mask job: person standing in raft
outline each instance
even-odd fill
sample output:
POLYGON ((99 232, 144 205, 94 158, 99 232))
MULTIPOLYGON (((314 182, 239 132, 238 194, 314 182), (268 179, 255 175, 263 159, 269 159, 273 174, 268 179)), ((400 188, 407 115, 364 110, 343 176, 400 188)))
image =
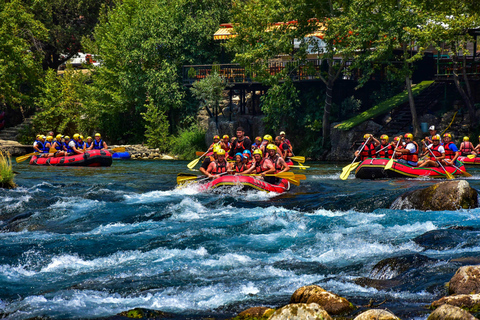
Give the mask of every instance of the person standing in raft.
POLYGON ((199 170, 205 175, 208 176, 207 170, 210 164, 210 163, 214 162, 217 158, 217 153, 219 149, 222 149, 218 145, 213 148, 213 154, 210 156, 206 157, 203 161, 201 166, 199 170))
POLYGON ((456 145, 452 142, 452 138, 450 133, 445 133, 443 137, 444 144, 443 145, 445 152, 445 158, 442 162, 443 164, 451 166, 455 165, 455 162, 460 155, 460 152, 456 145))
POLYGON ((108 149, 106 142, 101 139, 101 135, 100 133, 96 133, 95 135, 95 139, 93 142, 93 149, 101 150, 105 150, 108 149))
POLYGON ((383 134, 385 135, 381 135, 380 140, 380 145, 377 146, 375 150, 376 150, 376 157, 379 158, 386 158, 390 159, 396 146, 396 142, 394 145, 388 143, 389 139, 388 135, 383 134))
POLYGON ((405 142, 405 146, 401 149, 397 148, 396 150, 395 148, 395 154, 398 160, 397 159, 398 162, 403 164, 407 164, 414 167, 418 165, 418 153, 419 149, 418 144, 414 141, 413 140, 413 135, 410 133, 406 133, 404 137, 405 142))
POLYGON ((478 155, 477 154, 475 151, 475 149, 472 142, 469 141, 469 137, 467 136, 466 135, 463 139, 463 141, 460 146, 460 151, 462 156, 474 155, 478 155))
POLYGON ((425 140, 426 142, 428 144, 426 145, 434 143, 432 141, 432 137, 436 135, 436 129, 434 125, 433 125, 429 127, 429 132, 430 136, 425 137, 425 140))
POLYGON ((440 136, 435 134, 432 138, 433 143, 429 145, 428 144, 428 149, 427 148, 425 155, 426 155, 431 157, 427 160, 419 162, 419 167, 439 167, 439 161, 442 161, 445 157, 445 151, 444 147, 440 144, 440 136), (427 150, 430 149, 432 151, 435 156, 435 158, 431 153, 431 152, 427 150))
POLYGON ((233 158, 236 153, 243 153, 244 150, 251 150, 252 143, 251 142, 245 135, 244 129, 242 127, 238 127, 236 131, 237 139, 235 139, 231 145, 231 148, 229 152, 229 157, 233 158))
POLYGON ((373 137, 373 135, 369 134, 365 134, 364 137, 364 141, 357 150, 356 152, 355 150, 355 155, 357 158, 360 157, 360 161, 364 161, 368 158, 374 158, 376 157, 375 153, 375 149, 380 143, 378 140, 373 137), (362 150, 361 152, 359 151, 362 150))
POLYGON ((217 160, 211 162, 207 169, 206 174, 207 172, 207 177, 213 179, 218 178, 220 173, 221 174, 228 172, 226 171, 231 171, 231 168, 229 163, 227 163, 225 150, 221 149, 217 149, 217 160))
POLYGON ((263 158, 263 154, 261 150, 259 149, 258 149, 253 152, 254 161, 252 165, 248 170, 244 171, 244 174, 249 174, 254 171, 255 171, 256 174, 260 174, 261 176, 266 182, 274 184, 275 182, 275 177, 267 176, 265 175, 269 174, 273 174, 275 173, 275 169, 274 165, 269 159, 265 158, 263 158))

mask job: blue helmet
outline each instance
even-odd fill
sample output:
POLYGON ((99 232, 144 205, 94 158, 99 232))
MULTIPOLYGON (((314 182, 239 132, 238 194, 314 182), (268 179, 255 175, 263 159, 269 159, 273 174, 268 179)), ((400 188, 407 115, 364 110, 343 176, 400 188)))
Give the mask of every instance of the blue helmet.
POLYGON ((240 156, 242 161, 243 159, 243 154, 241 153, 236 153, 235 156, 236 159, 236 156, 240 156))
POLYGON ((252 156, 250 150, 245 150, 244 149, 243 154, 247 154, 250 159, 252 156))

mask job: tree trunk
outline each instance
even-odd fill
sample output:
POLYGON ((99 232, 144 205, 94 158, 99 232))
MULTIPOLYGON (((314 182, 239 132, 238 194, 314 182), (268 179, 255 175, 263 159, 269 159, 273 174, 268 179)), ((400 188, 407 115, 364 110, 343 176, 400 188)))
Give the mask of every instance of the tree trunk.
POLYGON ((409 102, 412 119, 413 135, 416 137, 420 137, 423 133, 419 125, 417 115, 413 94, 411 86, 411 79, 409 76, 405 76, 405 81, 408 93, 409 102))
POLYGON ((335 72, 333 64, 333 59, 329 60, 328 78, 326 84, 326 93, 324 109, 323 117, 322 130, 323 138, 322 143, 322 147, 326 148, 328 146, 330 135, 330 114, 332 105, 332 101, 333 89, 335 78, 335 72))
POLYGON ((453 73, 454 77, 453 77, 455 85, 469 111, 470 121, 471 126, 476 124, 475 119, 475 112, 474 105, 461 85, 458 75, 455 71, 453 73))
POLYGON ((467 98, 469 102, 468 102, 467 106, 469 113, 470 121, 470 125, 474 126, 475 124, 476 126, 476 114, 474 105, 474 101, 472 95, 468 77, 466 71, 466 56, 464 53, 463 58, 463 66, 462 70, 463 78, 465 85, 467 98))

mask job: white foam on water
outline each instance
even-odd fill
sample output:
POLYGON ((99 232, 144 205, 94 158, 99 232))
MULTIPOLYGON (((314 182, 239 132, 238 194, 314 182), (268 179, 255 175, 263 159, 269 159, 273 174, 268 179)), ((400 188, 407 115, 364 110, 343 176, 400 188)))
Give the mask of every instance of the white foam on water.
POLYGON ((234 267, 238 266, 241 267, 245 267, 252 264, 253 260, 248 256, 239 254, 232 253, 228 253, 215 259, 209 259, 200 261, 201 266, 202 265, 214 267, 234 267))
POLYGON ((191 186, 187 186, 187 187, 164 191, 152 191, 141 194, 128 194, 124 195, 125 202, 128 204, 145 204, 152 203, 165 202, 170 201, 177 198, 193 195, 197 195, 199 192, 196 187, 191 186))
POLYGON ((209 210, 198 201, 198 200, 188 197, 183 199, 180 203, 169 206, 165 211, 170 212, 174 215, 169 219, 192 220, 197 220, 202 218, 204 213, 208 212, 208 216, 218 214, 218 212, 209 210))
POLYGON ((97 210, 101 207, 105 206, 107 202, 96 200, 87 199, 80 197, 70 197, 67 199, 61 199, 49 206, 49 209, 61 210, 65 210, 72 209, 79 212, 91 211, 92 208, 97 210))
POLYGON ((11 204, 7 204, 1 209, 6 211, 4 212, 11 212, 17 210, 21 208, 32 199, 32 196, 27 194, 28 195, 21 196, 18 198, 12 198, 8 197, 4 199, 2 199, 2 202, 12 202, 11 204))
POLYGON ((5 278, 11 281, 16 280, 17 280, 23 276, 28 277, 34 276, 37 272, 25 269, 25 267, 21 265, 17 266, 13 266, 6 264, 8 265, 0 265, 0 276, 5 278))

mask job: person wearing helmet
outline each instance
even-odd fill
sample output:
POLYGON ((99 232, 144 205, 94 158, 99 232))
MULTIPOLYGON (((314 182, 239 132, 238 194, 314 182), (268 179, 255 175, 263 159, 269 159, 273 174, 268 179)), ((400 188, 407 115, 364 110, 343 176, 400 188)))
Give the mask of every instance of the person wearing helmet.
POLYGON ((274 174, 275 172, 275 168, 272 162, 268 159, 263 157, 263 153, 260 149, 256 149, 253 153, 254 162, 253 163, 251 167, 244 172, 244 174, 248 174, 254 171, 255 171, 256 174, 260 174, 265 181, 269 183, 275 183, 275 177, 267 176, 265 175, 270 174, 274 174))
POLYGON ((426 155, 430 157, 423 161, 419 161, 419 167, 439 167, 439 162, 443 160, 445 157, 445 151, 444 147, 440 144, 440 136, 435 134, 432 138, 433 143, 427 146, 427 154, 426 155))
POLYGON ((425 141, 427 145, 430 144, 432 144, 432 137, 436 135, 437 133, 436 127, 433 125, 429 127, 429 133, 430 135, 426 137, 425 136, 425 141))
POLYGON ((231 147, 230 140, 230 139, 228 135, 224 135, 221 140, 220 143, 221 148, 225 150, 226 153, 228 153, 231 147))
POLYGON ((73 136, 73 140, 76 142, 77 141, 79 136, 81 135, 77 133, 76 132, 73 136))
POLYGON ((92 150, 94 146, 93 143, 93 138, 90 136, 89 135, 86 139, 85 143, 86 147, 86 150, 92 150))
POLYGON ((478 155, 480 152, 480 136, 478 137, 479 139, 479 144, 475 147, 474 152, 478 155))
POLYGON ((445 152, 445 158, 442 162, 446 165, 450 166, 455 165, 455 162, 460 155, 460 152, 456 145, 451 141, 452 137, 450 133, 446 133, 443 135, 443 139, 444 143, 443 145, 445 152))
POLYGON ((220 139, 219 135, 215 135, 213 138, 213 143, 209 146, 208 151, 211 152, 212 152, 215 146, 220 146, 220 139))
POLYGON ((239 153, 235 154, 235 162, 232 167, 231 170, 234 174, 238 174, 243 172, 247 170, 249 168, 244 162, 244 158, 243 154, 239 153))
POLYGON ((360 161, 364 161, 368 158, 374 158, 376 157, 375 148, 381 143, 375 138, 374 138, 372 134, 365 134, 364 137, 364 141, 360 146, 355 152, 355 157, 360 157, 360 161))
POLYGON ((76 154, 75 149, 76 151, 76 142, 68 136, 65 136, 65 146, 66 156, 70 156, 76 154))
POLYGON ((403 164, 407 164, 411 166, 418 166, 418 158, 419 148, 417 143, 413 139, 413 135, 410 133, 406 133, 404 136, 405 144, 402 149, 397 148, 395 151, 396 157, 398 162, 403 164))
POLYGON ((227 163, 226 158, 226 153, 224 149, 220 148, 218 149, 217 150, 217 159, 209 164, 209 165, 206 172, 208 178, 214 179, 220 177, 218 176, 223 175, 225 174, 229 171, 233 171, 229 163, 227 163))
POLYGON ((287 165, 285 161, 280 155, 277 151, 278 147, 274 144, 270 144, 266 146, 268 158, 273 164, 275 169, 275 173, 279 173, 289 171, 290 167, 287 165))
POLYGON ((384 134, 380 136, 380 143, 381 144, 376 147, 376 157, 379 158, 386 158, 390 159, 392 157, 394 149, 395 149, 397 141, 394 141, 394 145, 390 144, 388 135, 384 134))
POLYGON ((63 136, 60 134, 59 133, 56 137, 54 142, 53 143, 53 149, 54 147, 57 151, 54 153, 54 157, 56 157, 65 156, 67 152, 65 150, 64 144, 62 141, 63 136))
POLYGON ((42 136, 43 150, 42 156, 41 154, 40 157, 49 158, 47 157, 51 157, 55 154, 50 152, 50 149, 53 148, 53 137, 49 135, 47 136, 42 136))
POLYGON ((260 147, 262 143, 262 137, 258 136, 255 138, 255 142, 254 142, 251 147, 252 151, 256 150, 256 149, 260 148, 260 147))
POLYGON ((251 162, 252 156, 250 150, 244 150, 243 155, 243 162, 246 166, 247 170, 252 164, 252 160, 251 162))
POLYGON ((231 148, 229 152, 229 157, 232 158, 237 153, 243 153, 244 150, 251 150, 252 143, 251 142, 246 136, 245 138, 245 132, 243 128, 242 127, 238 127, 236 131, 237 139, 231 143, 231 148))
POLYGON ((80 154, 85 152, 86 148, 85 143, 83 140, 83 136, 79 135, 78 135, 76 140, 75 142, 75 146, 74 151, 76 154, 80 154))
POLYGON ((212 155, 205 157, 199 170, 205 175, 208 176, 207 174, 207 170, 210 164, 210 163, 214 162, 217 158, 217 153, 220 148, 221 150, 220 146, 216 145, 213 149, 213 151, 212 155))
POLYGON ((108 149, 107 143, 100 138, 102 138, 100 133, 96 133, 95 135, 95 139, 93 142, 93 149, 102 150, 104 150, 108 149))
POLYGON ((277 136, 275 139, 275 144, 277 148, 277 152, 281 157, 287 161, 289 157, 293 157, 293 153, 290 145, 282 140, 281 136, 277 136))
POLYGON ((463 141, 460 146, 460 151, 462 156, 474 155, 478 154, 475 151, 475 147, 474 147, 472 142, 469 141, 469 137, 467 136, 466 135, 463 139, 463 141))
POLYGON ((290 148, 292 147, 291 143, 285 136, 285 131, 281 131, 279 135, 281 138, 282 142, 287 143, 290 147, 290 148))
POLYGON ((42 135, 38 134, 40 135, 37 135, 35 140, 33 144, 33 148, 36 152, 43 153, 44 143, 43 145, 42 139, 42 135))

